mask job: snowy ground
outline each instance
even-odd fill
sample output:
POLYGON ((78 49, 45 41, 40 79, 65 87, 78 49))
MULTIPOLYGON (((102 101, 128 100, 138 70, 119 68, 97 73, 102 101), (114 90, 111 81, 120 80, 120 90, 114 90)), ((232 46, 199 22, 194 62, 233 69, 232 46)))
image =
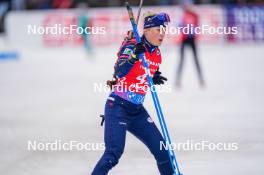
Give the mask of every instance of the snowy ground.
MULTIPOLYGON (((51 142, 58 139, 64 142, 72 140, 83 142, 99 143, 103 141, 103 129, 100 125, 99 114, 103 112, 104 104, 108 93, 97 93, 93 92, 95 82, 103 82, 111 77, 115 55, 118 46, 110 48, 96 49, 93 55, 88 58, 81 48, 75 49, 53 50, 19 48, 21 56, 19 60, 0 60, 0 174, 5 175, 78 175, 89 175, 103 151, 27 151, 28 141, 51 142)), ((202 140, 213 142, 233 142, 238 143, 238 151, 175 151, 184 175, 244 175, 249 174, 260 175, 264 174, 264 169, 262 165, 264 158, 264 138, 263 134, 264 110, 264 79, 263 75, 264 55, 263 45, 219 45, 217 46, 203 46, 199 48, 207 84, 207 88, 199 89, 192 60, 189 53, 184 72, 182 89, 173 88, 171 92, 159 94, 172 139, 176 143, 191 140, 198 142, 202 140)), ((154 175, 158 173, 154 160, 143 144, 129 134, 128 135, 125 153, 117 166, 111 171, 110 175, 154 175)), ((164 62, 160 70, 169 78, 168 84, 173 86, 174 82, 177 57, 175 48, 162 48, 164 62)), ((156 120, 155 111, 149 94, 145 106, 156 120)))

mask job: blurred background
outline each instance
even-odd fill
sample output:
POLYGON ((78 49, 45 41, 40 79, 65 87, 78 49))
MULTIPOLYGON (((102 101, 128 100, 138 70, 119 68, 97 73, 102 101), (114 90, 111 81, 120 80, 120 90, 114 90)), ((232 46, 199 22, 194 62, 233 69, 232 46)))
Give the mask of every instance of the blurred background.
MULTIPOLYGON (((99 115, 104 112, 104 105, 109 92, 99 92, 95 90, 95 84, 105 85, 105 81, 112 78, 113 68, 118 50, 127 32, 131 27, 123 1, 117 0, 8 0, 1 0, 0 6, 0 175, 20 175, 91 174, 92 169, 104 151, 99 149, 78 151, 54 150, 28 150, 28 141, 47 143, 59 140, 63 142, 76 141, 93 145, 103 142, 103 129, 99 115), (58 33, 44 32, 44 27, 68 27, 73 24, 82 28, 90 27, 92 34, 68 34, 58 33), (37 34, 29 33, 29 26, 36 27, 37 34), (100 28, 106 31, 100 34, 100 28)), ((194 22, 197 26, 206 25, 213 27, 238 27, 238 34, 205 34, 193 36, 195 41, 196 53, 187 45, 184 50, 184 65, 180 61, 183 56, 183 47, 186 37, 181 34, 168 34, 161 49, 163 61, 160 70, 168 79, 169 92, 158 93, 173 142, 184 143, 190 139, 194 142, 207 141, 214 143, 237 143, 238 150, 221 151, 175 150, 183 174, 190 175, 247 174, 262 175, 264 171, 262 164, 264 151, 263 121, 264 85, 264 5, 262 0, 235 0, 231 1, 207 0, 188 1, 170 0, 144 0, 142 14, 148 11, 169 13, 171 20, 169 26, 182 26, 194 22), (190 13, 195 17, 189 22, 185 17, 190 13), (183 5, 188 5, 192 11, 187 14, 183 5), (197 63, 194 58, 197 58, 201 72, 197 71, 197 63)), ((128 133, 125 152, 118 165, 108 174, 119 175, 149 175, 158 174, 155 161, 144 145, 128 133)), ((149 93, 144 104, 158 126, 157 116, 149 93)), ((130 0, 135 14, 137 13, 139 0, 130 0)), ((142 22, 140 21, 139 29, 142 34, 142 22)))

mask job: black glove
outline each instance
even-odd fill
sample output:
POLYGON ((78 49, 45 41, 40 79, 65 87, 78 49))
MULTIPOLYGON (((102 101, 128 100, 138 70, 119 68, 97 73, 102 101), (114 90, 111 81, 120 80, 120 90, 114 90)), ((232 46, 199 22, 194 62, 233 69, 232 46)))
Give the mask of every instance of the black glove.
POLYGON ((146 50, 146 49, 143 43, 141 42, 137 43, 135 46, 134 53, 137 55, 141 54, 147 51, 146 50))
POLYGON ((164 81, 167 81, 167 78, 162 76, 161 77, 161 72, 157 70, 154 75, 153 77, 153 81, 154 85, 155 85, 159 84, 157 85, 164 84, 164 81))
POLYGON ((134 53, 131 53, 131 58, 129 60, 130 63, 133 64, 139 60, 139 54, 141 54, 147 51, 146 50, 146 49, 143 43, 141 42, 140 42, 136 44, 134 49, 134 53))

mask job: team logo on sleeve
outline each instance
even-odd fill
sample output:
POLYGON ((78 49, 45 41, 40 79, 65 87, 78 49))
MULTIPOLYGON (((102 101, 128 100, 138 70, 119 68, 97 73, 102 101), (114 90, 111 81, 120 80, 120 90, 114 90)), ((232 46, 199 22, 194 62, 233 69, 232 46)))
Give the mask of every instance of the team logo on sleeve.
POLYGON ((123 52, 122 54, 130 55, 133 51, 132 49, 128 48, 126 48, 123 52))

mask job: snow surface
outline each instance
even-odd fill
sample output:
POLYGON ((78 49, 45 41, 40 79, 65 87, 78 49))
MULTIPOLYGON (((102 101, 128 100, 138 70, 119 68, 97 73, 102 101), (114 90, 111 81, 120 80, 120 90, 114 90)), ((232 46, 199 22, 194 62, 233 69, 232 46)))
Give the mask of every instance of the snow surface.
MULTIPOLYGON (((102 154, 103 150, 91 151, 28 151, 28 141, 51 142, 57 139, 65 142, 73 140, 85 143, 101 143, 103 139, 103 129, 100 125, 99 115, 103 112, 105 100, 108 93, 94 93, 94 82, 103 83, 111 77, 118 47, 96 48, 92 55, 87 56, 82 48, 53 49, 31 48, 24 46, 18 48, 20 55, 19 60, 0 60, 0 175, 85 175, 90 174, 95 164, 102 154)), ((205 89, 199 87, 193 61, 190 53, 188 53, 184 71, 182 89, 174 88, 175 69, 178 58, 178 47, 162 48, 163 61, 161 72, 169 78, 168 85, 172 85, 172 91, 168 93, 159 93, 160 99, 172 139, 174 143, 185 142, 190 139, 196 142, 205 140, 212 142, 234 142, 238 144, 238 151, 176 151, 181 171, 186 175, 244 175, 248 174, 263 175, 264 147, 263 123, 264 119, 264 75, 264 56, 263 44, 255 45, 204 45, 199 47, 199 51, 207 85, 205 89)), ((130 134, 128 134, 125 152, 119 163, 109 174, 114 175, 153 175, 158 173, 154 159, 144 145, 130 134)), ((149 93, 144 104, 158 125, 154 107, 149 93)))

